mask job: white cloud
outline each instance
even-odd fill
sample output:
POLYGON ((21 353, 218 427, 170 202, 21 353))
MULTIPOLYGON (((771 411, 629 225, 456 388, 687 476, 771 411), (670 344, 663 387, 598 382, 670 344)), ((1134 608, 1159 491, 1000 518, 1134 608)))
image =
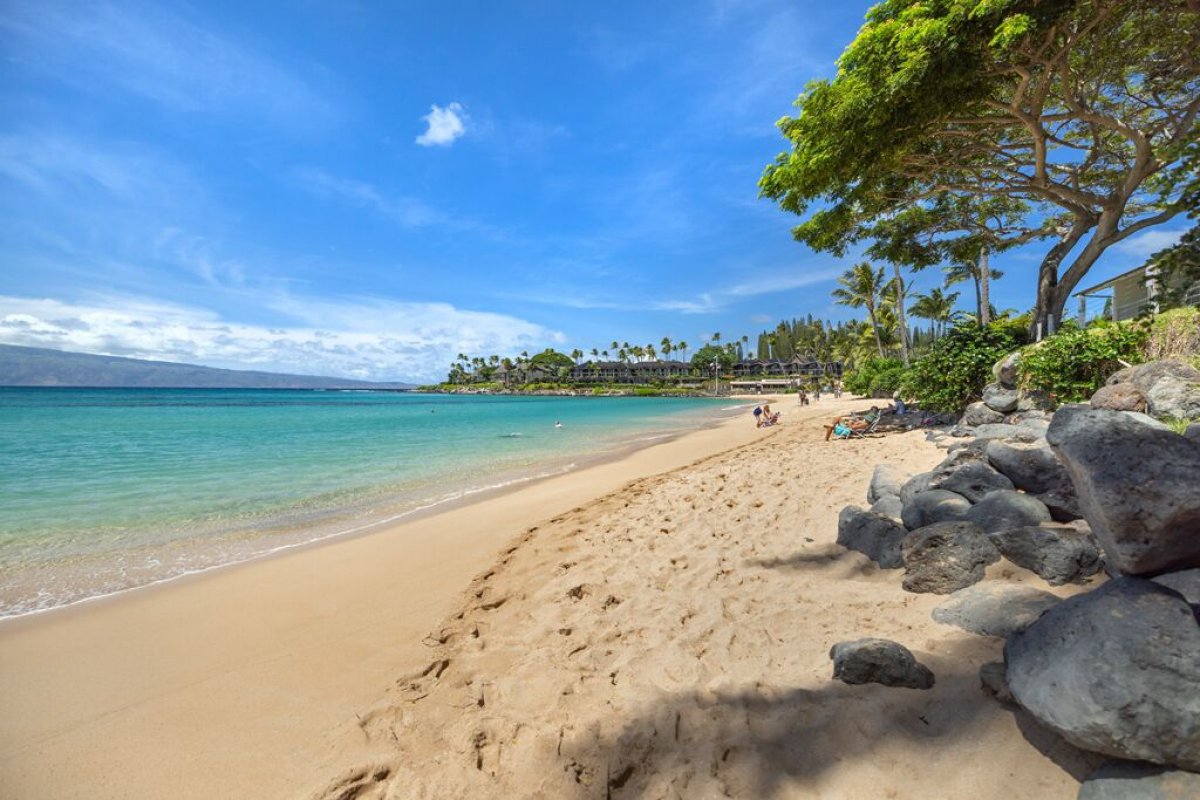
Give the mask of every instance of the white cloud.
POLYGON ((427 130, 415 139, 416 143, 423 146, 448 146, 466 133, 465 122, 466 117, 463 106, 456 102, 451 102, 446 108, 442 108, 435 104, 431 106, 431 112, 421 118, 426 121, 428 126, 427 130))
POLYGON ((364 182, 339 177, 318 169, 298 168, 292 171, 292 177, 306 189, 320 195, 340 197, 353 203, 370 209, 409 228, 419 228, 438 223, 448 223, 450 220, 418 199, 410 197, 389 197, 373 185, 364 182))
POLYGON ((367 298, 317 301, 281 294, 267 300, 268 306, 295 324, 266 326, 236 323, 205 309, 127 296, 95 296, 78 303, 0 295, 0 343, 222 367, 345 377, 370 380, 440 381, 457 353, 503 354, 563 343, 563 334, 521 319, 500 314, 465 310, 443 303, 416 303, 367 298))
POLYGON ((1170 229, 1154 228, 1126 239, 1113 246, 1113 249, 1137 262, 1131 266, 1140 264, 1153 254, 1177 243, 1184 233, 1183 229, 1170 229))

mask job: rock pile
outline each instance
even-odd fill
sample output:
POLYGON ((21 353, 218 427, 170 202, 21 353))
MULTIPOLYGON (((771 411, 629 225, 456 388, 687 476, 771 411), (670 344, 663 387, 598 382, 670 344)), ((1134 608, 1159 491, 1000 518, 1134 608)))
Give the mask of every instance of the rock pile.
POLYGON ((980 682, 1001 702, 1016 703, 1045 727, 1081 749, 1143 764, 1108 768, 1087 782, 1079 797, 1135 796, 1107 793, 1136 779, 1139 789, 1200 785, 1200 707, 1200 426, 1191 425, 1182 436, 1154 417, 1200 417, 1200 371, 1168 361, 1121 370, 1087 405, 1063 406, 1051 417, 1015 388, 1015 362, 1011 356, 994 367, 995 382, 961 420, 946 459, 931 472, 905 477, 886 467, 875 470, 868 499, 873 511, 851 506, 841 513, 838 541, 889 568, 903 567, 905 590, 953 595, 933 613, 935 619, 983 635, 1006 637, 1005 662, 982 665, 980 682), (1033 572, 1052 585, 1085 581, 1104 566, 1112 578, 1098 588, 1063 601, 1041 590, 981 582, 986 567, 1002 558, 1033 572))

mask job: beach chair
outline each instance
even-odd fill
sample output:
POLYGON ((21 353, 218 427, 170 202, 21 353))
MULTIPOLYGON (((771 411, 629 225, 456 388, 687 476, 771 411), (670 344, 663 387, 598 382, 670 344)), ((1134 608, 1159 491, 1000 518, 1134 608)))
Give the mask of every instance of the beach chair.
POLYGON ((868 435, 874 432, 882 417, 880 415, 869 421, 867 427, 860 431, 850 428, 850 434, 848 438, 864 438, 868 435))

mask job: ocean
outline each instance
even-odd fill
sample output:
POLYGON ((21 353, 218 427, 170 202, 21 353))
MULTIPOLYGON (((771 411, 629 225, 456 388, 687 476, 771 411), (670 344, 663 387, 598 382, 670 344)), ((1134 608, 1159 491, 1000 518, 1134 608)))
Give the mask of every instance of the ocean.
POLYGON ((358 532, 478 493, 557 474, 704 424, 741 410, 724 401, 700 398, 529 397, 342 391, 0 388, 0 618, 32 613, 258 557, 320 539, 358 532))

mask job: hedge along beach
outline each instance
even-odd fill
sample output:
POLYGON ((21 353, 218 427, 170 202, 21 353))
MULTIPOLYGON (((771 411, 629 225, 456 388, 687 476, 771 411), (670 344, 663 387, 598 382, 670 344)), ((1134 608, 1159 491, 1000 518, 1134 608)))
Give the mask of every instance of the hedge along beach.
POLYGON ((1068 797, 1076 782, 1024 740, 1011 714, 986 700, 958 659, 994 660, 999 645, 929 621, 933 599, 906 595, 864 558, 833 545, 839 509, 863 496, 872 466, 881 458, 913 472, 934 465, 941 454, 917 432, 878 439, 824 442, 821 424, 830 416, 870 404, 852 400, 800 408, 780 397, 781 425, 757 430, 748 414, 623 457, 357 538, 341 540, 87 604, 0 624, 0 669, 5 695, 3 774, 18 796, 356 796, 348 785, 395 796, 597 796, 607 784, 606 765, 634 763, 633 786, 703 796, 723 787, 738 796, 812 797, 923 796, 930 785, 991 797, 1068 797), (938 673, 938 686, 920 693, 832 684, 827 653, 831 643, 863 633, 920 642, 920 658, 938 673))

